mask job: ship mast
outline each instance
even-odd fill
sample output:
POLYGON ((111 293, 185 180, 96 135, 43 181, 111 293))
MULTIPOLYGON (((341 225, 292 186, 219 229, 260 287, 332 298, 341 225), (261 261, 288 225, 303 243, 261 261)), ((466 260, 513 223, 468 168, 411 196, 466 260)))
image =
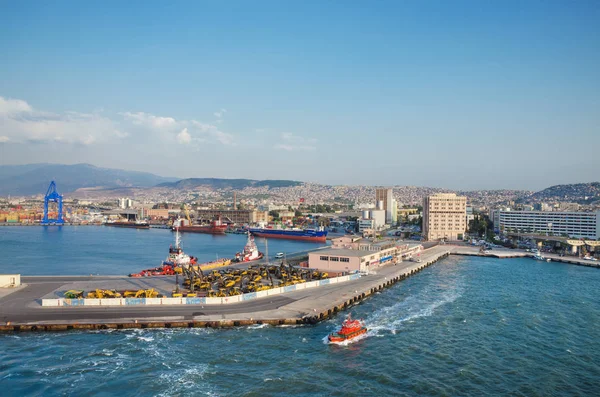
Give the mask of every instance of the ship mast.
POLYGON ((176 247, 177 249, 181 248, 180 245, 180 240, 179 227, 176 227, 176 231, 175 240, 176 247))

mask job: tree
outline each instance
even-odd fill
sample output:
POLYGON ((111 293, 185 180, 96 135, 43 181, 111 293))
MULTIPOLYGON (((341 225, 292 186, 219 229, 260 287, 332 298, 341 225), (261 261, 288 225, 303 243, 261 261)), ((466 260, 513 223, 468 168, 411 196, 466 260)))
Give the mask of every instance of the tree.
POLYGON ((297 210, 296 210, 294 214, 295 217, 301 217, 303 215, 301 211, 297 210))
POLYGON ((272 211, 269 211, 269 217, 270 215, 273 219, 274 220, 279 220, 280 218, 280 213, 274 210, 270 210, 272 211))

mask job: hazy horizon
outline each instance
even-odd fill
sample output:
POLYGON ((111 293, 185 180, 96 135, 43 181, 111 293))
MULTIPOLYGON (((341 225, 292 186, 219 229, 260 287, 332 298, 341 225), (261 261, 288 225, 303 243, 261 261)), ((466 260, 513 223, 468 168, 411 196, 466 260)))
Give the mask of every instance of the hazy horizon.
POLYGON ((441 187, 453 190, 540 190, 553 185, 597 181, 600 167, 600 31, 600 2, 454 2, 300 3, 262 2, 84 3, 67 1, 49 4, 23 1, 4 5, 0 20, 0 165, 50 162, 63 164, 90 163, 100 167, 150 172, 159 176, 264 179, 285 179, 340 185, 441 187))

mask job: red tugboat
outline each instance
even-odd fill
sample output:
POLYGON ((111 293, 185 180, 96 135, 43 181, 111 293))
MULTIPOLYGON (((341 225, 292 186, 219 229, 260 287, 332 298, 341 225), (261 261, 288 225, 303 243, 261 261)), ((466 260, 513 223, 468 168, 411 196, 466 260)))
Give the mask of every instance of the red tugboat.
POLYGON ((258 249, 255 243, 254 238, 250 232, 248 232, 248 239, 243 251, 235 254, 235 262, 248 262, 258 260, 263 258, 263 253, 258 251, 258 249))
POLYGON ((341 328, 338 332, 332 333, 328 336, 329 343, 336 343, 348 341, 353 339, 359 336, 367 333, 367 329, 362 320, 352 320, 350 313, 343 323, 341 328))

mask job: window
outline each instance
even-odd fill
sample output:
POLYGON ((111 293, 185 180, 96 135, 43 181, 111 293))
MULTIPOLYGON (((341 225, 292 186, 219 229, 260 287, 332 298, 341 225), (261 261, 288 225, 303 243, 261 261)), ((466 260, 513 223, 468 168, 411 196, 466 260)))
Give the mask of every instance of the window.
POLYGON ((330 261, 339 261, 339 257, 330 257, 330 261))
POLYGON ((328 256, 320 256, 320 260, 326 261, 330 259, 329 258, 328 256))
POLYGON ((340 262, 343 262, 348 263, 350 261, 349 258, 347 258, 341 257, 340 260, 340 262))

